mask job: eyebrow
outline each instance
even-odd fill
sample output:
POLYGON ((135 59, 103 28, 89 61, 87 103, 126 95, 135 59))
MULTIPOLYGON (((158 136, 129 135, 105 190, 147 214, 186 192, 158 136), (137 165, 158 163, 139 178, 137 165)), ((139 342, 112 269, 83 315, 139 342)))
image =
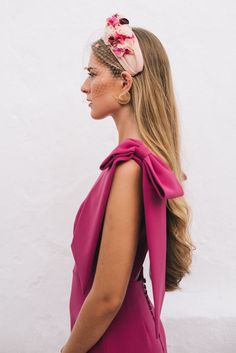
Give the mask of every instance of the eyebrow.
POLYGON ((90 71, 91 69, 95 69, 96 71, 96 68, 94 67, 89 66, 91 67, 86 67, 85 65, 84 69, 90 71))

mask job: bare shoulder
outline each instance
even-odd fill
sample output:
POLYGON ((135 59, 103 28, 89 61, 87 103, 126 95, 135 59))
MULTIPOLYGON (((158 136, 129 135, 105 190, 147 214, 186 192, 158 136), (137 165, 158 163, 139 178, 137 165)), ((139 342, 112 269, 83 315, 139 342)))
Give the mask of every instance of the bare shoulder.
POLYGON ((130 160, 117 164, 116 169, 114 173, 112 184, 108 201, 108 210, 115 212, 119 212, 123 217, 125 209, 128 213, 137 211, 138 205, 142 203, 142 170, 140 165, 134 160, 130 159, 130 160), (123 211, 118 209, 121 205, 123 203, 123 211))
POLYGON ((142 174, 142 169, 140 165, 135 161, 131 158, 130 160, 123 162, 117 164, 115 172, 112 186, 115 187, 115 186, 118 182, 123 184, 124 185, 132 184, 134 185, 140 182, 142 174))
POLYGON ((117 170, 123 170, 124 174, 126 172, 137 173, 137 171, 141 172, 141 167, 135 160, 131 159, 130 159, 126 161, 121 161, 121 163, 118 162, 117 166, 117 170))

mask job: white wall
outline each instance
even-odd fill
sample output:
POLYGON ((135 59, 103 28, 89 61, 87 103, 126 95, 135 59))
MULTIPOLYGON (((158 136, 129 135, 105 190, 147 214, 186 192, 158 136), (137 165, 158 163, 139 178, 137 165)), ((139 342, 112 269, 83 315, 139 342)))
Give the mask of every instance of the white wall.
POLYGON ((166 294, 162 317, 166 331, 169 353, 235 353, 236 308, 235 303, 236 282, 235 229, 234 217, 235 207, 235 166, 233 134, 236 120, 235 93, 236 32, 234 23, 236 6, 234 1, 149 1, 128 2, 123 0, 112 2, 62 1, 18 1, 0 2, 0 92, 1 96, 0 113, 1 198, 0 247, 0 342, 0 353, 22 353, 59 352, 69 334, 69 299, 73 261, 70 248, 74 216, 80 204, 99 173, 99 164, 116 144, 118 139, 113 120, 109 118, 99 122, 91 118, 85 98, 80 91, 83 76, 82 68, 85 63, 89 40, 102 32, 106 17, 117 11, 124 13, 132 25, 146 28, 152 31, 160 38, 168 53, 172 69, 177 100, 181 117, 182 133, 183 166, 188 178, 186 185, 186 196, 194 211, 192 236, 197 248, 195 252, 191 276, 185 277, 181 283, 182 291, 166 294))

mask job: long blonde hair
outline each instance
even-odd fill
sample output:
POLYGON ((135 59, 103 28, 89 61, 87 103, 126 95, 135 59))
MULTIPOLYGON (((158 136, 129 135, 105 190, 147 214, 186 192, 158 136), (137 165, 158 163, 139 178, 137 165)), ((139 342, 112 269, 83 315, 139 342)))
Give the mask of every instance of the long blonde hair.
MULTIPOLYGON (((138 40, 144 59, 144 67, 143 71, 133 77, 133 83, 130 91, 131 97, 130 104, 133 109, 139 132, 144 142, 152 151, 163 159, 171 167, 181 184, 186 177, 181 168, 180 153, 180 140, 179 121, 174 92, 169 61, 165 50, 159 39, 151 32, 145 29, 137 27, 131 27, 138 40)), ((167 247, 166 270, 166 291, 172 291, 180 288, 179 283, 186 273, 190 274, 190 266, 192 262, 192 250, 196 249, 192 242, 190 235, 190 227, 192 215, 192 211, 184 196, 167 200, 167 247)), ((91 47, 96 58, 110 69, 113 76, 119 76, 124 69, 110 50, 101 39, 92 43, 91 47), (96 46, 99 42, 100 46, 96 46)))

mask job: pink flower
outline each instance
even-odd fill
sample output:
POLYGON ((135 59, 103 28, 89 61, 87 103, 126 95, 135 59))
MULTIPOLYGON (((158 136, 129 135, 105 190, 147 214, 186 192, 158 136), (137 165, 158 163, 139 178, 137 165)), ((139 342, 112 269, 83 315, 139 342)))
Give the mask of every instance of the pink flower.
POLYGON ((105 43, 110 46, 111 46, 114 53, 116 55, 119 57, 123 56, 125 54, 134 54, 133 46, 135 39, 135 37, 129 25, 129 21, 118 13, 117 13, 106 19, 107 21, 103 38, 105 43))
POLYGON ((134 49, 133 51, 132 46, 129 45, 129 44, 125 42, 123 45, 120 43, 118 43, 112 46, 112 49, 115 54, 120 57, 126 54, 134 54, 134 49))
POLYGON ((120 18, 118 14, 118 13, 115 14, 111 16, 112 17, 107 18, 107 24, 113 26, 115 26, 119 24, 120 18))
POLYGON ((113 50, 116 56, 120 57, 123 56, 125 52, 125 48, 122 47, 117 45, 118 46, 113 47, 113 50))
POLYGON ((111 26, 106 26, 104 34, 104 42, 107 44, 109 44, 109 39, 110 37, 114 37, 115 33, 115 28, 111 26))
POLYGON ((125 35, 128 37, 132 37, 133 35, 132 30, 128 24, 123 24, 116 28, 116 32, 120 34, 125 35))

